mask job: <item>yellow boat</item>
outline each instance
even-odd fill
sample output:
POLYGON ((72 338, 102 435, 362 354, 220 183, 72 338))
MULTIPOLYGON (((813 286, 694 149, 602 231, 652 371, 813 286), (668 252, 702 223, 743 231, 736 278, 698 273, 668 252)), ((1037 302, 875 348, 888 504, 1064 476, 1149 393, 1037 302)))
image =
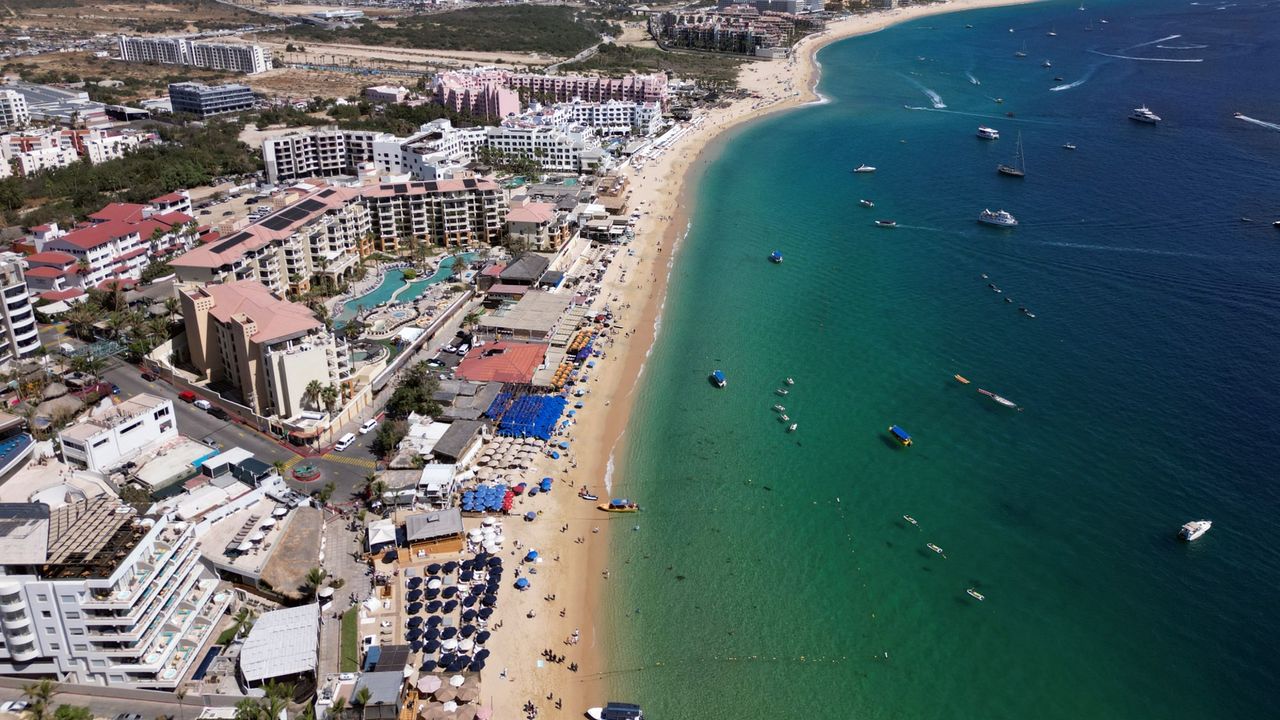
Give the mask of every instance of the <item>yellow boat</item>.
POLYGON ((625 499, 612 499, 609 503, 597 505, 598 509, 606 512, 619 513, 634 513, 640 511, 640 506, 637 504, 625 499))
POLYGON ((969 380, 961 375, 955 373, 954 379, 958 382, 962 384, 970 384, 969 380))

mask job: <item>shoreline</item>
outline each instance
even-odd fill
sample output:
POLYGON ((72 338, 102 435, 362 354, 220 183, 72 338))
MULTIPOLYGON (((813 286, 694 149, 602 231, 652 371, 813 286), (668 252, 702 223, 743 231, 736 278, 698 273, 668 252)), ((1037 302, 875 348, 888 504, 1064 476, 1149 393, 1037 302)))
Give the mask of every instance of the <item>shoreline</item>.
POLYGON ((559 591, 554 602, 565 611, 560 618, 546 602, 520 601, 518 608, 504 608, 504 619, 516 611, 526 615, 522 638, 502 633, 493 653, 506 664, 504 678, 490 678, 484 689, 499 717, 514 717, 529 700, 541 711, 560 716, 567 710, 574 716, 590 707, 603 706, 610 698, 611 660, 607 650, 613 638, 595 623, 607 583, 624 581, 605 577, 610 560, 610 520, 627 517, 606 515, 575 496, 577 489, 587 484, 599 497, 620 496, 626 488, 625 434, 645 367, 656 342, 665 305, 673 257, 688 231, 701 174, 740 129, 765 116, 830 101, 816 91, 821 74, 816 52, 832 43, 932 15, 1030 3, 1037 0, 952 0, 948 2, 842 18, 797 43, 789 60, 745 63, 739 74, 739 86, 752 95, 695 118, 687 134, 641 169, 625 167, 631 186, 629 207, 642 213, 635 239, 620 249, 604 276, 601 295, 614 311, 615 333, 605 344, 605 354, 589 384, 588 406, 580 411, 570 435, 574 446, 572 467, 542 467, 562 484, 540 521, 520 533, 526 545, 567 561, 554 563, 559 591), (562 654, 581 668, 573 674, 537 660, 543 648, 562 654), (565 639, 574 629, 581 631, 581 644, 566 648, 565 639), (543 620, 528 623, 528 610, 542 611, 543 620))

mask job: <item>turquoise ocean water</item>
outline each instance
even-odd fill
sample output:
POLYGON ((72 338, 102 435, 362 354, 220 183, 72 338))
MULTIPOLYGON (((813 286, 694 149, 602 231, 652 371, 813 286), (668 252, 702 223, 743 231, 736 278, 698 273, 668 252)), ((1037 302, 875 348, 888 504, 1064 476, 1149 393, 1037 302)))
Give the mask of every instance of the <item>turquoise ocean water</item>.
POLYGON ((606 611, 613 699, 639 701, 654 718, 1273 718, 1280 685, 1279 397, 1280 230, 1280 48, 1280 4, 1118 1, 1102 4, 1053 3, 934 17, 828 47, 820 53, 826 103, 770 118, 741 130, 705 169, 690 233, 676 259, 668 301, 616 473, 646 512, 619 520, 606 611), (978 226, 974 217, 985 207, 1009 209, 1022 223, 1012 232, 978 226), (1021 130, 1029 175, 1021 182, 997 176, 994 165, 1011 160, 1021 130), (1173 539, 1179 524, 1198 517, 1215 520, 1214 530, 1192 546, 1173 539), (1159 127, 1140 126, 1125 116, 1143 102, 1165 118, 1159 127), (896 448, 884 431, 895 422, 915 435, 913 448, 896 448), (1023 409, 1010 411, 977 394, 979 386, 1013 399, 1023 409), (800 429, 788 435, 770 407, 781 402, 800 429), (979 122, 1001 130, 999 142, 975 139, 979 122), (717 391, 705 379, 717 367, 730 383, 717 391), (786 399, 773 394, 787 375, 796 380, 786 399), (874 175, 849 174, 861 162, 879 167, 874 175), (875 218, 896 219, 897 230, 876 229, 875 218), (774 248, 786 255, 781 266, 765 261, 774 248))

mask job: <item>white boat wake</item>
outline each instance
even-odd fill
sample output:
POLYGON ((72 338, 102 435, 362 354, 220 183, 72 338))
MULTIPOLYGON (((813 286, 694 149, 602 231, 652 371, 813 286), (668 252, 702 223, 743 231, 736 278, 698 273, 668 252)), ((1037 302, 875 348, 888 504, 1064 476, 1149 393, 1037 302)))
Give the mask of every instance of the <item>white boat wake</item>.
POLYGON ((1051 125, 1060 124, 1052 121, 1028 119, 999 115, 934 108, 922 106, 914 106, 904 105, 905 110, 918 111, 934 112, 974 117, 1005 122, 1015 122, 1051 125))
POLYGON ((1095 50, 1090 50, 1091 53, 1107 57, 1138 61, 1157 62, 1180 63, 1199 63, 1204 62, 1203 58, 1180 59, 1176 58, 1155 58, 1128 56, 1124 55, 1107 53, 1095 50))
POLYGON ((1127 52, 1131 50, 1172 40, 1182 37, 1181 33, 1153 40, 1141 43, 1120 49, 1119 52, 1127 52))
POLYGON ((976 86, 981 85, 981 82, 970 72, 966 72, 965 74, 968 79, 970 83, 976 86))
POLYGON ((1086 83, 1092 76, 1098 67, 1096 66, 1090 68, 1081 79, 1068 83, 1050 88, 1051 91, 1059 92, 1072 89, 1080 86, 1086 83))
POLYGON ((1193 44, 1189 45, 1157 45, 1156 47, 1160 49, 1184 50, 1203 49, 1210 47, 1208 45, 1200 44, 1193 44))
POLYGON ((1240 115, 1235 117, 1245 122, 1276 131, 1280 131, 1280 124, 1269 122, 1243 115, 1240 115))
POLYGON ((930 100, 934 109, 942 109, 947 107, 941 96, 933 90, 926 87, 919 82, 907 76, 902 76, 925 94, 930 100))

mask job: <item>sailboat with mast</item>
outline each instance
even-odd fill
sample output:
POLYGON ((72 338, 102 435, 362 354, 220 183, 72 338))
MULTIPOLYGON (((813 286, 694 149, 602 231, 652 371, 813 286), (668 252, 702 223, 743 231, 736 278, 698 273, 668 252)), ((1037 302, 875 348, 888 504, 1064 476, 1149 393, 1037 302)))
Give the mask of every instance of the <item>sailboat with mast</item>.
POLYGON ((997 165, 997 170, 1000 174, 1012 177, 1021 178, 1025 176, 1025 160, 1020 131, 1017 136, 1016 147, 1016 153, 1013 165, 1010 165, 1002 163, 997 165))
POLYGON ((1024 40, 1021 50, 1015 52, 1015 57, 1024 58, 1028 56, 1026 43, 1024 40))

